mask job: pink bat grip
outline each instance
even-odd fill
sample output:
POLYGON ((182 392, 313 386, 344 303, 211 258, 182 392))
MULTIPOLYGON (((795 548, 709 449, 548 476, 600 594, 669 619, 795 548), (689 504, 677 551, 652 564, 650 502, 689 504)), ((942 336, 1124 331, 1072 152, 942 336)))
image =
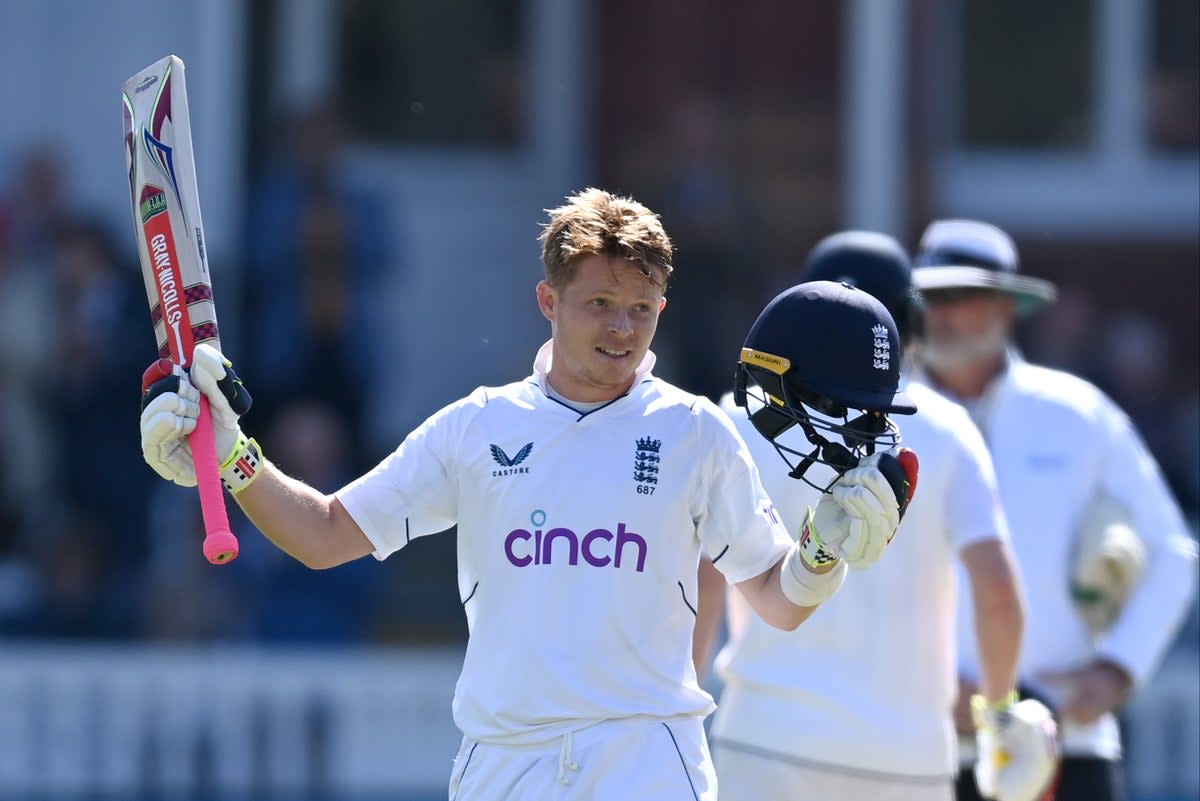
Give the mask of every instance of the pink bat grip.
POLYGON ((189 438, 193 456, 206 535, 203 544, 203 553, 211 564, 225 564, 235 559, 239 551, 238 541, 231 530, 225 506, 216 452, 212 418, 208 398, 201 395, 199 413, 196 426, 189 438))

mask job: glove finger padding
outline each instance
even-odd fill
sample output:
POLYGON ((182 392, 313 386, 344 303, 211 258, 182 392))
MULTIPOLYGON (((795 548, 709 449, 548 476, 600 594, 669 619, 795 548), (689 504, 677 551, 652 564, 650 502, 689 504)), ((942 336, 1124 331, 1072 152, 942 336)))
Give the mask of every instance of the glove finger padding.
POLYGON ((899 523, 899 509, 896 495, 887 479, 876 466, 878 460, 870 461, 865 459, 860 465, 844 473, 819 501, 814 511, 813 526, 820 544, 855 570, 865 569, 877 561, 892 538, 899 523))
POLYGON ((843 475, 832 487, 830 493, 838 503, 852 515, 871 523, 873 528, 877 524, 887 528, 887 536, 889 541, 899 523, 899 506, 890 484, 875 465, 864 463, 843 475))
POLYGON ((919 463, 914 451, 908 448, 895 447, 885 451, 877 452, 863 458, 855 470, 870 467, 875 469, 891 489, 891 497, 898 506, 898 514, 901 519, 916 491, 919 469, 919 463))
POLYGON ((228 429, 237 429, 239 417, 249 411, 252 404, 251 396, 232 368, 232 363, 215 348, 207 344, 201 344, 195 348, 189 373, 192 383, 209 399, 215 425, 228 429))
POLYGON ((844 560, 849 567, 860 570, 870 566, 878 560, 896 532, 904 507, 912 496, 916 480, 916 457, 910 450, 873 454, 840 476, 818 502, 801 539, 803 556, 810 566, 823 566, 835 559, 844 560), (897 474, 890 478, 881 470, 881 465, 897 474))
POLYGON ((882 481, 882 489, 886 494, 882 499, 879 493, 881 488, 878 484, 872 485, 866 483, 841 485, 836 484, 831 488, 830 495, 852 516, 863 520, 879 521, 879 525, 888 527, 891 532, 899 523, 898 508, 885 481, 882 481))
POLYGON ((142 440, 144 445, 149 444, 160 445, 172 440, 183 439, 194 430, 199 414, 199 393, 185 379, 178 391, 162 393, 144 406, 141 416, 142 440))
POLYGON ((830 496, 842 508, 846 535, 839 546, 843 557, 853 567, 860 569, 877 561, 887 544, 893 529, 881 513, 880 505, 875 497, 867 488, 860 486, 834 487, 830 496))
POLYGON ((143 460, 162 477, 182 486, 195 486, 196 482, 193 460, 187 437, 195 428, 199 412, 199 392, 181 375, 169 375, 150 385, 143 398, 140 422, 143 460))
MULTIPOLYGON (((176 391, 162 391, 142 409, 142 457, 158 475, 183 487, 196 487, 196 470, 192 462, 192 448, 187 443, 187 435, 193 432, 199 412, 199 392, 184 378, 176 391)), ((163 379, 162 384, 167 384, 174 379, 178 385, 180 378, 163 379)))
POLYGON ((183 486, 196 486, 195 469, 188 436, 194 431, 199 414, 201 393, 209 399, 218 461, 223 463, 233 458, 242 438, 237 418, 251 406, 250 396, 220 352, 205 343, 194 350, 192 369, 188 372, 165 358, 150 365, 143 375, 141 428, 143 458, 160 476, 183 486))

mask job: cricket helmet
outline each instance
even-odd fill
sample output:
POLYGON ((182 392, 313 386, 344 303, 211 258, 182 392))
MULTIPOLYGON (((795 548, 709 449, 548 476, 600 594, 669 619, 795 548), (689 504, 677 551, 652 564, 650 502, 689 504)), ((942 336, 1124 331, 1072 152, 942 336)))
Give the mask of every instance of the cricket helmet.
POLYGON ((823 238, 811 251, 802 274, 802 281, 830 281, 849 284, 863 290, 880 301, 892 316, 902 344, 907 344, 912 337, 921 337, 924 315, 924 301, 919 291, 913 286, 911 260, 905 249, 896 239, 881 233, 849 229, 823 238))
POLYGON ((792 478, 800 478, 822 491, 827 490, 803 477, 813 463, 827 464, 839 475, 879 448, 887 449, 899 443, 899 433, 887 414, 913 414, 917 409, 899 387, 901 346, 895 323, 884 305, 871 295, 848 284, 817 280, 793 286, 773 299, 757 318, 742 348, 735 381, 734 403, 745 408, 755 429, 772 443, 790 469, 792 478), (813 448, 806 454, 777 442, 779 435, 798 425, 813 448))

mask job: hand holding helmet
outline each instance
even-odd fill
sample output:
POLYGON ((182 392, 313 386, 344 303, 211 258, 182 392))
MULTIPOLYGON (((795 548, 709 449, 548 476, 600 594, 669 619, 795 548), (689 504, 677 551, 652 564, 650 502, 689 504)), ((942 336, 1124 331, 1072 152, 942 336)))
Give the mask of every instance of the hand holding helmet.
POLYGON ((819 281, 798 285, 776 297, 759 316, 741 353, 734 401, 746 409, 757 431, 772 443, 791 470, 790 476, 801 479, 824 492, 801 531, 801 554, 811 571, 824 572, 841 560, 858 569, 874 564, 890 541, 917 484, 916 454, 898 449, 899 435, 887 413, 912 414, 916 409, 899 388, 901 346, 895 323, 886 308, 874 297, 847 284, 819 281), (798 425, 813 449, 805 453, 778 442, 779 435, 798 425), (815 483, 805 475, 816 462, 831 467, 837 477, 825 487, 815 483))

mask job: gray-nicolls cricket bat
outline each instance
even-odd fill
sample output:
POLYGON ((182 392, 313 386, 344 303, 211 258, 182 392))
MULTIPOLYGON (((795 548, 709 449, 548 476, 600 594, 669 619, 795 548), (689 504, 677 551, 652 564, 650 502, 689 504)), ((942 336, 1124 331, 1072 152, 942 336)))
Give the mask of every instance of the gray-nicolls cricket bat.
MULTIPOLYGON (((160 356, 186 368, 190 365, 194 346, 205 341, 221 349, 197 191, 183 60, 171 54, 135 74, 123 84, 124 139, 134 221, 140 262, 160 356)), ((238 541, 231 531, 225 507, 215 446, 212 418, 208 400, 202 394, 198 422, 189 439, 194 460, 206 536, 202 548, 207 559, 214 564, 228 563, 238 555, 238 541)))

